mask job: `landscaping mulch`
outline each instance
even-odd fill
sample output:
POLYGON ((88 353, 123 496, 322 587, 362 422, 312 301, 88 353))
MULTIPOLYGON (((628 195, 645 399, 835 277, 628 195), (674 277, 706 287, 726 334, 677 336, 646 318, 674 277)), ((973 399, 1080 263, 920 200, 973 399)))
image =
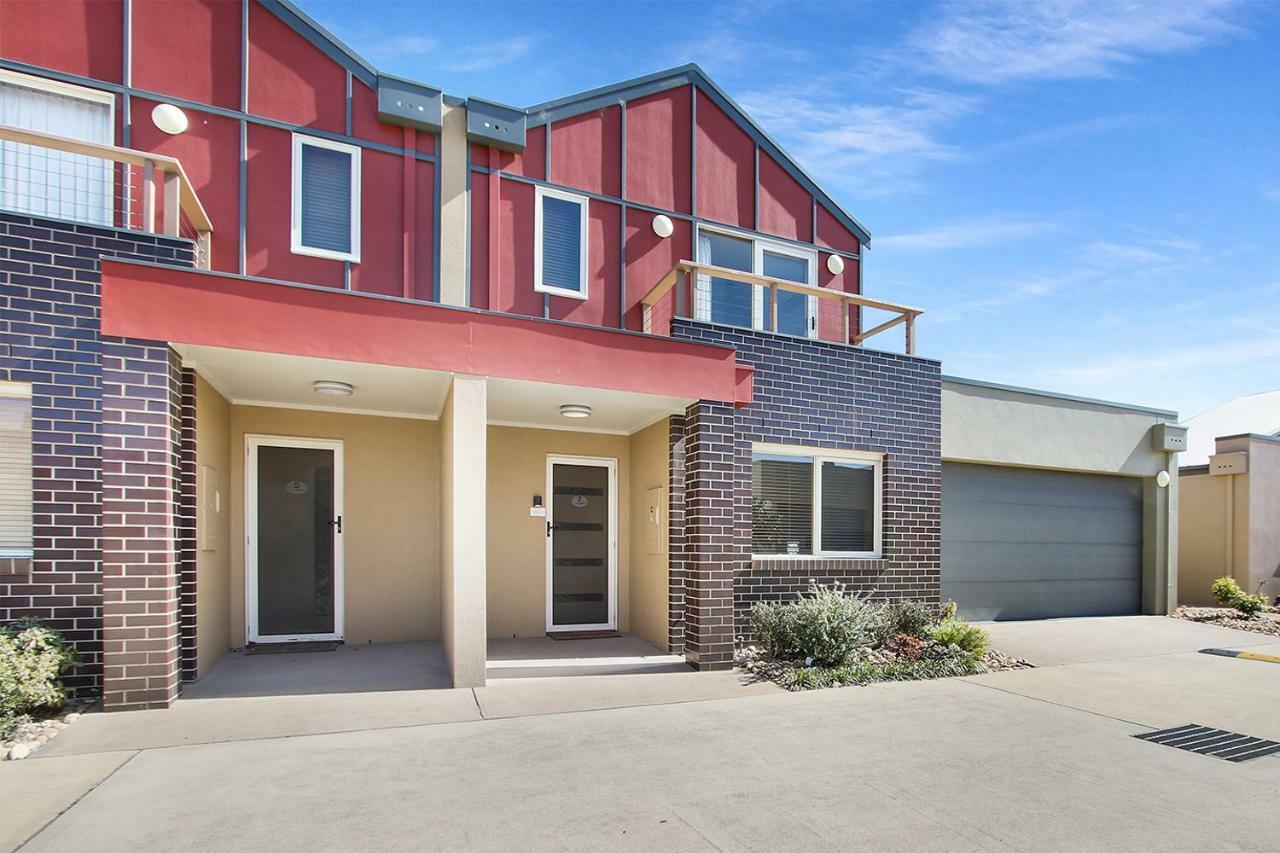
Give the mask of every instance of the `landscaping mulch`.
POLYGON ((0 760, 20 760, 28 757, 41 746, 54 737, 80 717, 94 703, 87 701, 72 701, 57 713, 43 718, 33 719, 18 726, 12 735, 0 741, 0 760))
POLYGON ((1271 608, 1252 617, 1246 616, 1234 608, 1218 607, 1197 607, 1181 606, 1171 615, 1174 618, 1273 636, 1280 637, 1280 609, 1271 608))

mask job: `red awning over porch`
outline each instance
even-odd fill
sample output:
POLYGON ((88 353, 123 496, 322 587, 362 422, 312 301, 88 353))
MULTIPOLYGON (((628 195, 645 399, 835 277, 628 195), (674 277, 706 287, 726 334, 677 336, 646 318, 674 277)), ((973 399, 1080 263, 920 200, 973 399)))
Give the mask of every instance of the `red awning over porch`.
POLYGON ((736 364, 734 349, 616 330, 440 305, 131 261, 102 261, 102 329, 105 335, 433 370, 747 405, 751 400, 750 366, 736 364))

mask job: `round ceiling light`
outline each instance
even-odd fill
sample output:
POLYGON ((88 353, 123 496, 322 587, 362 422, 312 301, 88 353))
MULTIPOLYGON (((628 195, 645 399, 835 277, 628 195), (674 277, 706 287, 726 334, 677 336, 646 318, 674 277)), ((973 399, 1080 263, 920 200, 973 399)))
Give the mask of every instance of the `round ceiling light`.
POLYGON ((592 412, 591 408, 587 405, 575 404, 565 404, 560 406, 559 412, 563 417, 576 419, 587 418, 591 416, 592 412))
POLYGON ((330 380, 318 380, 313 383, 313 389, 316 393, 329 396, 349 396, 353 394, 354 390, 354 386, 348 383, 330 380))
POLYGON ((841 256, 832 254, 828 257, 826 266, 832 275, 839 275, 845 270, 845 264, 844 260, 841 256))
POLYGON ((189 128, 189 122, 185 113, 179 108, 171 104, 161 103, 152 110, 152 120, 156 127, 165 133, 172 135, 184 133, 189 128))
POLYGON ((670 217, 664 214, 659 214, 654 216, 652 223, 652 229, 657 236, 664 239, 670 237, 674 231, 674 226, 670 217))

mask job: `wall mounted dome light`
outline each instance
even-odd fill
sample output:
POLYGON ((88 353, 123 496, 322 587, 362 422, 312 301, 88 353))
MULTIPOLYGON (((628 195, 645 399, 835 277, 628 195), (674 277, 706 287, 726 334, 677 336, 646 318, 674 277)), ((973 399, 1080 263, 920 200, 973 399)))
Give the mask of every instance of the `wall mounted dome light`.
POLYGON ((1166 471, 1159 471, 1156 476, 1156 483, 1158 487, 1163 488, 1168 487, 1171 481, 1171 475, 1166 471))
POLYGON ((318 380, 313 383, 313 389, 316 393, 328 396, 351 396, 354 391, 354 386, 348 383, 330 380, 318 380))
POLYGON ((152 112, 152 119, 155 126, 166 134, 177 135, 185 132, 189 126, 189 120, 185 113, 175 105, 164 103, 156 105, 152 112))
POLYGON ((656 214, 652 221, 652 228, 654 233, 659 237, 664 239, 670 237, 674 231, 674 226, 671 218, 663 214, 656 214))
POLYGON ((826 266, 832 275, 839 275, 845 270, 845 264, 844 260, 841 256, 832 254, 828 257, 826 266))
POLYGON ((591 417, 592 412, 590 406, 578 404, 565 404, 560 406, 559 412, 563 417, 579 419, 591 417))

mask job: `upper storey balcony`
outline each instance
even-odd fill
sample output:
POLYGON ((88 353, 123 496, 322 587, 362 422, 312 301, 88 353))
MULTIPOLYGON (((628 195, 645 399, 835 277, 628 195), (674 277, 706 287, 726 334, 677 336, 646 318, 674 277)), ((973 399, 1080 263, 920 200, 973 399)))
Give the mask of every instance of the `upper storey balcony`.
POLYGON ((213 227, 179 160, 161 155, 0 124, 0 210, 187 239, 194 242, 198 268, 210 268, 213 227))

